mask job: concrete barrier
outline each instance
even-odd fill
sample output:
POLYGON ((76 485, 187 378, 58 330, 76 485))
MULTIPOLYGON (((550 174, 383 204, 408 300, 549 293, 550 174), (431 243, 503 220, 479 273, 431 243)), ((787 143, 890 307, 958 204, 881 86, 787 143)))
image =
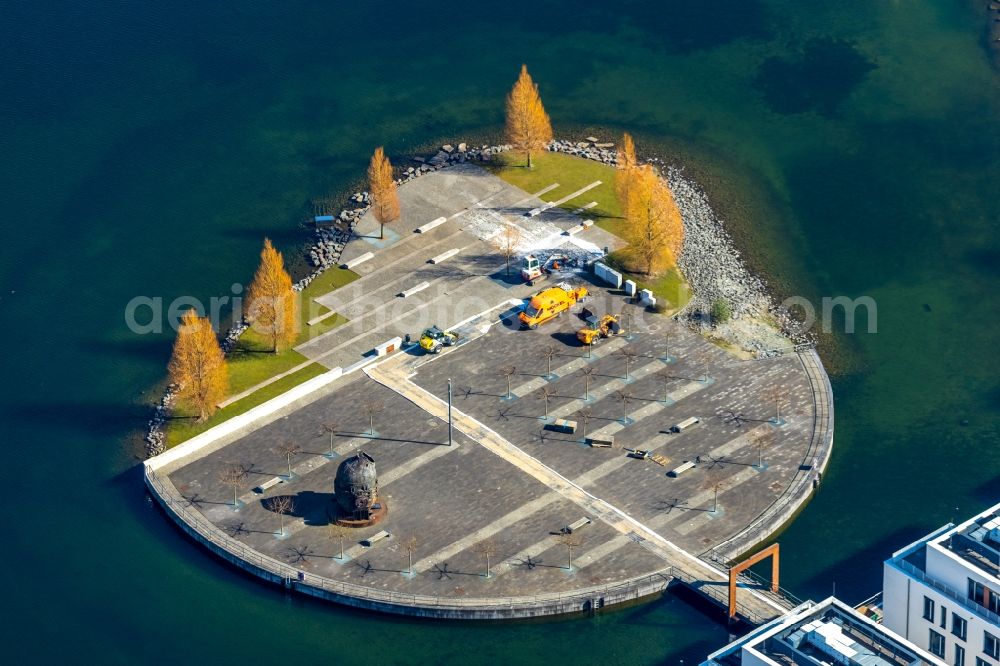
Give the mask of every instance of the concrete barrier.
POLYGON ((457 254, 460 251, 459 248, 453 248, 434 257, 429 260, 429 263, 434 264, 438 264, 457 254))
POLYGON ((637 286, 635 282, 631 280, 626 280, 624 283, 624 289, 627 295, 634 298, 637 288, 637 286))
POLYGON ((640 302, 648 306, 656 306, 657 300, 649 289, 644 289, 640 291, 640 302))
POLYGON ((400 348, 402 344, 402 337, 397 336, 375 347, 374 350, 376 356, 385 356, 400 348))
POLYGON ((568 229, 563 232, 563 235, 572 236, 583 231, 585 227, 581 224, 582 225, 577 225, 568 229))
POLYGON ((582 226, 585 228, 589 228, 595 224, 593 220, 589 219, 583 221, 582 226))
POLYGON ((406 290, 402 291, 399 295, 404 298, 411 296, 429 287, 429 282, 425 281, 406 290))
POLYGON ((375 257, 372 252, 367 252, 343 264, 342 267, 348 269, 352 269, 361 264, 375 257))
POLYGON ((612 269, 602 262, 595 262, 594 267, 595 274, 601 279, 616 288, 620 288, 622 285, 622 274, 612 269))
POLYGON ((415 233, 426 233, 447 221, 447 217, 438 217, 430 222, 423 225, 415 229, 415 233))

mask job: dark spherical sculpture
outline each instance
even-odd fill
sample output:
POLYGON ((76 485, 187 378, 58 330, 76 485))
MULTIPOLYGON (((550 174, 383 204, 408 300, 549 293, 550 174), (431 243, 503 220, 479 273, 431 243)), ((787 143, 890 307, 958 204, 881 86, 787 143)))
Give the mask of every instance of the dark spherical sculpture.
POLYGON ((360 450, 356 455, 343 461, 338 468, 334 484, 335 498, 342 514, 351 517, 355 520, 367 520, 370 516, 370 512, 378 497, 376 468, 372 457, 360 450))

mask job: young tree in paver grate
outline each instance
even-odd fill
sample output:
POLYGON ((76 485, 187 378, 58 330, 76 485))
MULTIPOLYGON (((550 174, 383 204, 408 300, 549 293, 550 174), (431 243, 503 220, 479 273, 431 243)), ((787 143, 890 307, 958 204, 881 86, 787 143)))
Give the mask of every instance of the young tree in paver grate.
POLYGON ((706 472, 705 479, 702 485, 703 489, 712 491, 713 495, 713 503, 710 512, 714 514, 718 511, 718 498, 719 492, 722 486, 722 482, 724 474, 722 468, 716 467, 711 467, 706 472))
POLYGON ((330 450, 330 456, 331 458, 335 457, 334 444, 334 437, 339 428, 339 424, 335 421, 330 421, 322 424, 322 428, 325 433, 329 434, 330 438, 329 442, 330 450))
POLYGON ((594 415, 592 410, 589 408, 584 408, 579 411, 577 415, 583 422, 583 440, 586 441, 588 432, 588 426, 589 420, 593 418, 594 415))
POLYGON ((418 545, 418 541, 415 537, 411 537, 402 542, 402 547, 408 558, 408 562, 407 575, 413 575, 412 562, 412 557, 418 545))
POLYGON ((623 416, 622 423, 627 425, 628 419, 628 405, 635 395, 631 391, 622 389, 615 391, 614 396, 616 399, 621 401, 623 409, 623 416))
POLYGON ((625 381, 630 378, 629 370, 630 372, 630 364, 640 355, 634 350, 628 347, 621 350, 619 354, 625 360, 625 381))
POLYGON ((549 398, 555 395, 555 390, 548 386, 544 386, 536 392, 537 397, 538 397, 544 401, 544 417, 542 418, 548 419, 548 414, 549 398))
POLYGON ((485 558, 486 566, 486 570, 485 577, 489 578, 491 575, 491 569, 490 565, 491 557, 498 551, 495 542, 491 539, 485 539, 475 545, 474 550, 485 558))
POLYGON ((232 488, 234 500, 233 505, 234 509, 238 509, 238 491, 247 478, 247 473, 242 465, 232 464, 224 467, 218 474, 217 478, 220 484, 232 488))
POLYGON ((384 153, 383 147, 379 147, 375 151, 370 161, 368 172, 369 188, 371 199, 371 211, 380 224, 380 239, 384 237, 384 225, 392 222, 400 217, 400 206, 397 189, 397 184, 394 178, 392 165, 384 153))
POLYGON ((369 417, 369 434, 374 436, 375 432, 374 427, 374 415, 384 410, 384 404, 379 399, 369 399, 364 402, 362 407, 364 412, 369 417))
POLYGON ((284 495, 271 498, 267 500, 267 508, 271 511, 279 515, 280 528, 277 534, 280 536, 284 535, 284 515, 289 513, 294 510, 294 501, 291 496, 284 495))
POLYGON ((507 391, 506 398, 510 400, 512 396, 511 389, 511 378, 517 374, 517 366, 509 365, 499 367, 499 373, 506 378, 507 384, 507 391))
POLYGON ((546 377, 552 377, 552 361, 560 352, 559 348, 554 345, 549 345, 542 349, 542 356, 546 359, 547 365, 546 377))
POLYGON ((585 396, 584 400, 589 400, 589 389, 592 376, 595 372, 595 368, 588 366, 586 366, 581 369, 581 373, 585 376, 585 396))
POLYGON ((757 469, 763 469, 763 454, 764 450, 769 448, 773 444, 775 437, 775 431, 768 428, 768 429, 759 431, 755 434, 754 441, 758 450, 758 458, 757 469))
POLYGON ((781 423, 781 408, 786 400, 786 391, 784 387, 780 386, 774 386, 769 389, 767 393, 769 397, 775 405, 776 415, 773 421, 775 423, 781 423))
POLYGON ((583 540, 577 535, 570 533, 566 533, 559 536, 558 539, 559 543, 567 548, 568 562, 567 569, 572 571, 573 557, 573 549, 579 547, 583 540))
POLYGON ((344 547, 344 542, 346 538, 351 532, 350 528, 338 524, 334 522, 328 525, 328 530, 330 537, 338 541, 340 548, 340 554, 339 558, 342 562, 345 558, 344 547))
POLYGON ((520 245, 524 242, 524 236, 519 227, 508 223, 501 231, 492 242, 493 247, 504 257, 506 264, 506 275, 510 276, 510 262, 512 257, 516 256, 520 245))
POLYGON ((291 458, 302 452, 301 446, 291 441, 283 441, 277 448, 277 452, 286 457, 287 471, 287 478, 292 479, 291 458))
POLYGON ((664 393, 663 402, 665 403, 669 402, 669 383, 673 378, 672 371, 669 369, 664 369, 659 372, 658 375, 663 381, 663 385, 664 393))

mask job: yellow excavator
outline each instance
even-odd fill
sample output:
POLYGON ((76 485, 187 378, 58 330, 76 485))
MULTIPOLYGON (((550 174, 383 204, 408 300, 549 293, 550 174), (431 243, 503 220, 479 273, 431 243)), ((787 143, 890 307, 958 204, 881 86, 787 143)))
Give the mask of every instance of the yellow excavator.
POLYGON ((614 315, 608 314, 598 319, 596 316, 591 315, 588 319, 589 326, 581 329, 577 333, 577 339, 585 345, 594 344, 605 338, 620 334, 622 330, 617 317, 614 315))

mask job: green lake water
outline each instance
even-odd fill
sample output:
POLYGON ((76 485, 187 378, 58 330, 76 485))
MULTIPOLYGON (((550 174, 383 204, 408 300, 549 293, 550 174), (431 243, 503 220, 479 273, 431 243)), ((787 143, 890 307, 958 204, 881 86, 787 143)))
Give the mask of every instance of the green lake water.
POLYGON ((8 663, 251 663, 260 661, 370 663, 661 663, 694 662, 727 640, 726 629, 674 597, 593 618, 528 624, 476 625, 419 622, 359 613, 286 595, 235 573, 180 535, 144 495, 133 433, 142 427, 169 354, 171 336, 135 336, 124 326, 123 307, 135 295, 209 298, 250 277, 264 234, 292 253, 307 236, 296 228, 310 199, 352 187, 377 144, 397 158, 418 147, 494 135, 502 125, 503 98, 523 61, 528 63, 559 134, 632 130, 642 152, 657 152, 682 163, 704 184, 754 265, 765 266, 782 295, 872 297, 878 302, 878 331, 825 339, 823 354, 836 368, 837 433, 834 457, 819 493, 781 538, 783 584, 801 597, 820 598, 833 590, 852 603, 879 589, 882 560, 892 551, 940 524, 1000 501, 998 354, 995 349, 1000 269, 1000 93, 985 47, 984 3, 959 0, 850 0, 834 3, 746 0, 735 2, 337 3, 177 2, 166 3, 6 3, 0 29, 0 328, 3 342, 0 435, 4 456, 4 619, 0 626, 8 663))

